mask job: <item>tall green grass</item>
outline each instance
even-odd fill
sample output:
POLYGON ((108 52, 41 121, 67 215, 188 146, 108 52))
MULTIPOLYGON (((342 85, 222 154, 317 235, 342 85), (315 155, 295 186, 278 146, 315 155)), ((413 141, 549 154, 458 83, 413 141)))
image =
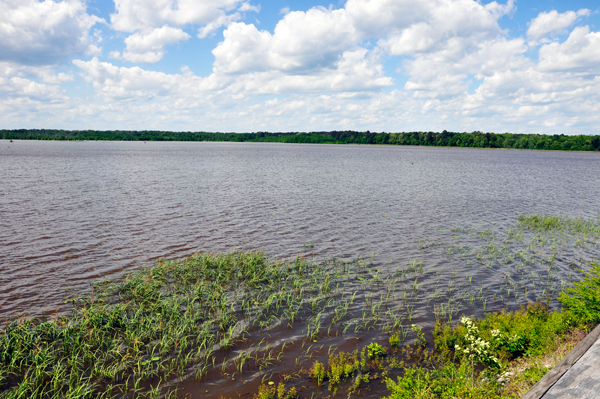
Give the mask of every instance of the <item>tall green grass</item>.
MULTIPOLYGON (((244 327, 239 323, 245 313, 251 312, 266 294, 270 282, 287 278, 290 268, 300 269, 305 266, 300 262, 290 265, 272 263, 261 253, 234 253, 221 255, 198 254, 181 261, 160 260, 155 266, 129 274, 121 283, 105 281, 96 284, 92 294, 75 301, 71 316, 47 320, 35 319, 20 319, 12 321, 0 332, 0 396, 7 398, 25 398, 66 397, 70 398, 109 397, 125 394, 156 396, 162 391, 152 385, 193 369, 199 378, 213 362, 215 349, 230 347, 244 332, 244 327)), ((262 309, 262 316, 269 315, 271 308, 262 309)))

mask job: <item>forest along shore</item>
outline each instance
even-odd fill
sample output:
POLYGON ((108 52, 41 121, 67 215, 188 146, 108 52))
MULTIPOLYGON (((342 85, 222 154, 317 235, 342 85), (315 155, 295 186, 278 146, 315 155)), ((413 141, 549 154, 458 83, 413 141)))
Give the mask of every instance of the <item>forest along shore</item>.
POLYGON ((108 141, 207 141, 230 142, 266 142, 332 144, 368 144, 484 148, 525 149, 575 151, 600 151, 600 135, 555 135, 504 133, 485 133, 477 131, 471 133, 449 132, 420 132, 378 133, 350 131, 296 132, 274 132, 238 133, 147 131, 96 131, 92 130, 78 131, 43 129, 18 129, 14 130, 0 130, 0 137, 6 140, 67 140, 78 141, 85 140, 108 141))

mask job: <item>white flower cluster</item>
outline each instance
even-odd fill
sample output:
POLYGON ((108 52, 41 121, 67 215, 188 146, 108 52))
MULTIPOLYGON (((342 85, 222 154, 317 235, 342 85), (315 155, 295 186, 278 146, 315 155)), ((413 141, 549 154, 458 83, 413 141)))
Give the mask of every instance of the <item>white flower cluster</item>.
MULTIPOLYGON (((455 345, 456 352, 462 352, 467 356, 483 363, 490 363, 499 367, 499 360, 495 357, 493 355, 490 350, 491 345, 490 342, 486 341, 479 337, 479 333, 478 329, 470 318, 462 316, 460 321, 467 329, 467 333, 465 337, 467 344, 465 348, 461 348, 459 345, 455 345)), ((495 330, 491 332, 494 337, 500 334, 499 330, 495 330)))

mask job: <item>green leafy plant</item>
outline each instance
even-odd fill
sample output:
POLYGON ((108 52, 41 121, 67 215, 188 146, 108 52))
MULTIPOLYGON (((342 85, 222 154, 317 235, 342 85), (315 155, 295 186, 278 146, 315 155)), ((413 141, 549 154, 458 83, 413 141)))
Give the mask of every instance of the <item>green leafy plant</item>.
POLYGON ((376 343, 372 343, 367 346, 368 354, 369 359, 374 359, 382 356, 385 355, 386 351, 385 350, 380 344, 376 343))
POLYGON ((593 267, 588 271, 583 271, 585 277, 579 282, 574 283, 574 287, 567 288, 562 292, 558 298, 565 306, 571 314, 587 323, 600 321, 600 264, 596 263, 589 263, 593 267))
POLYGON ((411 324, 411 329, 416 333, 417 337, 416 337, 414 342, 415 346, 418 346, 425 347, 428 345, 421 327, 420 326, 415 324, 411 324))
POLYGON ((483 339, 480 336, 478 328, 470 318, 462 316, 460 320, 461 324, 468 330, 464 338, 467 343, 463 346, 455 345, 456 352, 476 361, 492 366, 497 367, 501 365, 497 357, 495 356, 490 342, 483 339))
POLYGON ((343 379, 351 376, 360 369, 360 362, 356 352, 350 353, 340 352, 340 353, 330 356, 329 361, 329 368, 328 377, 331 385, 340 383, 343 379))
POLYGON ((315 361, 310 371, 310 375, 315 379, 317 380, 317 384, 320 385, 324 382, 327 376, 327 371, 323 364, 318 361, 315 361))
POLYGON ((395 333, 389 337, 389 342, 391 347, 397 347, 400 345, 401 339, 400 335, 395 333))

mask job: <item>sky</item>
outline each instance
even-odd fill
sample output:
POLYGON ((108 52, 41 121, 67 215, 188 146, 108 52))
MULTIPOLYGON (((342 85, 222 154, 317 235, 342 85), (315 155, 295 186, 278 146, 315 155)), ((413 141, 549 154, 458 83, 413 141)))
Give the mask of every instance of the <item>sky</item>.
POLYGON ((0 129, 35 128, 63 129, 209 131, 227 132, 353 130, 385 132, 417 131, 502 132, 557 134, 600 134, 600 1, 577 1, 369 0, 351 0, 328 3, 315 0, 86 0, 0 0, 0 129))

